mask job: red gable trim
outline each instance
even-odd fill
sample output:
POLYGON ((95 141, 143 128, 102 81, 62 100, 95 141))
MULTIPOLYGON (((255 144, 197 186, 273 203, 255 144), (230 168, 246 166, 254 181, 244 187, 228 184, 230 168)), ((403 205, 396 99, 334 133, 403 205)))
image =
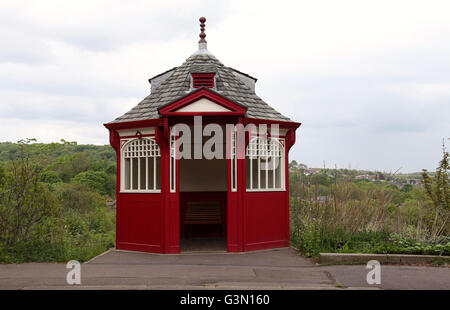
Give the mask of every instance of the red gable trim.
POLYGON ((240 105, 206 88, 200 88, 200 89, 189 94, 184 97, 165 106, 159 108, 160 115, 165 116, 171 116, 194 115, 230 115, 241 116, 245 115, 247 108, 240 105), (230 110, 232 110, 228 112, 177 112, 175 111, 198 100, 202 98, 205 98, 230 110))
POLYGON ((125 122, 109 123, 105 123, 104 126, 109 129, 126 129, 143 127, 158 126, 162 126, 162 119, 151 119, 147 120, 131 121, 125 122))
POLYGON ((301 126, 301 123, 289 121, 268 120, 265 119, 253 118, 245 118, 244 117, 243 122, 245 125, 250 123, 257 124, 278 124, 281 126, 288 127, 292 127, 297 128, 301 126))

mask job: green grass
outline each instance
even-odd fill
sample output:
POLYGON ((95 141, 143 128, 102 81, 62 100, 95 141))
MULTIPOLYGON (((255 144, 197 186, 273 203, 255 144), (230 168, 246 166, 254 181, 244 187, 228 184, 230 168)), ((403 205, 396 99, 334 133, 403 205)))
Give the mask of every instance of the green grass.
POLYGON ((291 243, 308 257, 318 258, 319 253, 362 253, 385 254, 405 254, 428 255, 450 255, 450 237, 438 239, 418 242, 414 240, 403 238, 389 232, 358 232, 351 234, 341 230, 332 231, 324 233, 321 229, 312 229, 297 235, 291 234, 291 243))
POLYGON ((81 214, 75 211, 66 212, 59 222, 49 221, 49 231, 53 232, 53 236, 47 232, 42 232, 36 233, 35 237, 15 242, 7 245, 0 243, 0 263, 48 262, 66 262, 70 260, 77 260, 81 262, 87 261, 114 246, 115 240, 115 211, 103 207, 86 214, 81 214), (61 232, 56 229, 58 225, 62 225, 64 228, 61 232))
POLYGON ((90 237, 86 242, 80 243, 75 240, 68 240, 61 242, 35 241, 21 242, 16 243, 7 247, 0 247, 0 263, 6 263, 42 262, 66 262, 70 260, 77 260, 81 262, 87 261, 114 246, 114 234, 105 234, 103 235, 97 234, 90 237))

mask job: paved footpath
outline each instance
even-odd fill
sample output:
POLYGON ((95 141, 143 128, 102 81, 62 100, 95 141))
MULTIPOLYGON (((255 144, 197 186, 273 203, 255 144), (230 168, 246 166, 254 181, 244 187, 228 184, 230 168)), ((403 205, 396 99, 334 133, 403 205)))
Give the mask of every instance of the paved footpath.
POLYGON ((243 253, 197 253, 174 255, 165 255, 111 250, 81 265, 81 285, 69 286, 66 282, 67 269, 65 264, 48 263, 0 264, 0 289, 340 289, 353 289, 357 288, 372 289, 450 289, 450 267, 381 266, 381 285, 368 285, 366 281, 367 269, 363 266, 318 266, 299 255, 295 249, 284 248, 272 250, 243 253))

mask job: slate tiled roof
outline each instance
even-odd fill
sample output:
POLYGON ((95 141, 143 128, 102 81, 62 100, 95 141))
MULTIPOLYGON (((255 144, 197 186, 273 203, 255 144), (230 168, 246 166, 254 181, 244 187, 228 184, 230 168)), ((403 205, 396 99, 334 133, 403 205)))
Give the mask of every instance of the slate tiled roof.
POLYGON ((243 106, 247 107, 246 117, 285 121, 290 121, 290 119, 282 115, 266 103, 260 98, 245 84, 233 73, 234 69, 224 66, 219 60, 209 53, 195 53, 190 57, 180 66, 175 68, 170 76, 150 94, 128 112, 112 121, 111 123, 126 122, 159 118, 158 108, 172 102, 185 96, 191 91, 197 90, 190 88, 190 73, 216 72, 216 87, 214 90, 224 97, 243 106))

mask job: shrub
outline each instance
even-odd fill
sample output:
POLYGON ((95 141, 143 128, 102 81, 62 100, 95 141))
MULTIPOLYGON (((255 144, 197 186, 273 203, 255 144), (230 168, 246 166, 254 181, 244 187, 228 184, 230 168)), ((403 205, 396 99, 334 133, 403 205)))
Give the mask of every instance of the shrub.
MULTIPOLYGON (((17 143, 15 152, 6 154, 12 161, 0 164, 0 262, 8 263, 56 261, 63 262, 73 259, 85 261, 113 246, 115 238, 115 212, 106 206, 106 199, 102 194, 111 192, 115 185, 115 177, 100 170, 108 166, 107 160, 99 161, 93 167, 98 171, 86 171, 94 161, 86 150, 94 146, 86 146, 77 153, 76 143, 31 144, 35 140, 31 139, 17 143), (74 183, 64 183, 60 180, 67 181, 75 174, 74 183), (70 150, 69 155, 62 155, 65 151, 70 150), (49 154, 60 157, 56 159, 49 154), (97 184, 98 180, 104 184, 97 184)), ((115 153, 107 151, 104 155, 112 154, 112 161, 115 153)))
POLYGON ((89 171, 82 172, 73 177, 72 180, 73 183, 77 183, 86 184, 90 189, 98 191, 100 194, 105 195, 107 194, 112 195, 113 191, 113 186, 111 183, 111 179, 106 172, 102 171, 98 171, 88 170, 89 171))
POLYGON ((65 210, 75 210, 82 213, 93 212, 96 208, 101 207, 106 205, 106 199, 101 195, 97 192, 88 187, 88 185, 80 183, 75 182, 70 184, 64 183, 57 184, 55 187, 55 191, 57 194, 60 202, 62 206, 65 210))
POLYGON ((62 182, 62 181, 59 177, 57 172, 50 170, 46 170, 48 171, 43 171, 40 175, 40 181, 44 183, 47 183, 52 184, 62 182))

